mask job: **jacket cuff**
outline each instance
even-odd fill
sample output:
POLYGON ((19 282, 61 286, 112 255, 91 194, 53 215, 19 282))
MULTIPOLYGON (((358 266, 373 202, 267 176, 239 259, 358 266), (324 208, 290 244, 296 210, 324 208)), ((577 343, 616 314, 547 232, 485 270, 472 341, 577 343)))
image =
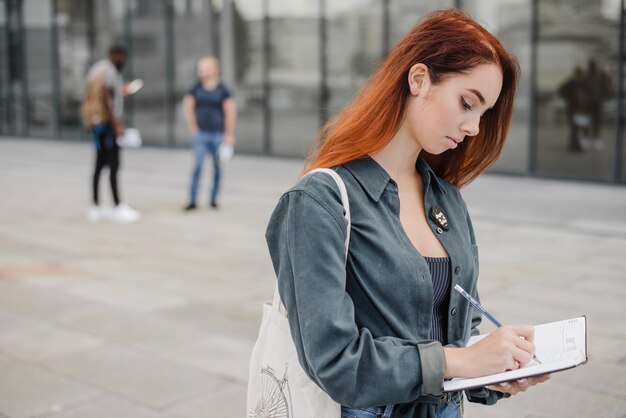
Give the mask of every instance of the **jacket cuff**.
POLYGON ((477 403, 485 405, 493 405, 499 400, 503 398, 507 398, 511 396, 510 394, 497 391, 493 391, 484 387, 480 388, 472 389, 464 391, 469 402, 477 403))
POLYGON ((443 348, 440 342, 436 341, 425 343, 418 343, 417 346, 419 352, 422 372, 422 395, 429 395, 440 396, 443 392, 443 385, 445 366, 445 358, 443 348))

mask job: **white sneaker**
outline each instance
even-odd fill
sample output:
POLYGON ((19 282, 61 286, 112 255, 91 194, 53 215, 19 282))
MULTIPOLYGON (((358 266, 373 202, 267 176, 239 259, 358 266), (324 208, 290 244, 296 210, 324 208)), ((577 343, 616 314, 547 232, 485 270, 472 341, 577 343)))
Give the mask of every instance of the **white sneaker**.
POLYGON ((99 222, 104 220, 105 218, 105 214, 104 210, 105 209, 100 206, 94 205, 88 209, 87 214, 87 220, 91 222, 99 222))
POLYGON ((110 215, 110 219, 116 222, 123 223, 130 223, 135 222, 141 219, 141 214, 124 203, 120 203, 112 210, 110 215))

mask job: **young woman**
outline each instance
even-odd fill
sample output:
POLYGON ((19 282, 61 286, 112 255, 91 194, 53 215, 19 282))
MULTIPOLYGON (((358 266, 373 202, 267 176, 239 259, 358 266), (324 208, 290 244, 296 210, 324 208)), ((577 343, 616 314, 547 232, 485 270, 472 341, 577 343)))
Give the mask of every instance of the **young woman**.
MULTIPOLYGON (((323 173, 310 174, 282 196, 270 219, 266 237, 300 361, 306 373, 340 405, 344 417, 456 417, 462 414, 462 394, 447 395, 442 392, 444 379, 485 375, 521 367, 530 361, 534 351, 532 325, 503 326, 472 347, 465 347, 470 335, 477 334, 481 317, 460 294, 451 290, 457 283, 477 298, 478 259, 475 238, 467 209, 458 190, 488 168, 500 154, 509 128, 518 73, 516 61, 491 34, 459 10, 443 10, 428 15, 392 51, 353 102, 321 131, 321 144, 311 156, 303 173, 318 167, 331 167, 342 177, 349 194, 352 222, 348 259, 344 259, 346 226, 339 191, 331 177, 323 173)), ((469 401, 490 404, 549 378, 545 376, 465 392, 469 401)))

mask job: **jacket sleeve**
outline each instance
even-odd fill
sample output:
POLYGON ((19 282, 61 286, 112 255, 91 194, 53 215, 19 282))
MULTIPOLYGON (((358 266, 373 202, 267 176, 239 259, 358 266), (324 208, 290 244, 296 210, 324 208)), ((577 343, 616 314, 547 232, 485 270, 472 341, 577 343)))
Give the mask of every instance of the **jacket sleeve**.
POLYGON ((441 395, 445 365, 442 344, 432 341, 417 342, 392 337, 374 338, 367 328, 358 328, 355 322, 353 302, 346 291, 345 246, 346 223, 339 195, 334 186, 317 179, 318 187, 292 191, 282 196, 274 212, 267 229, 266 238, 278 281, 281 298, 287 310, 291 332, 298 352, 300 363, 307 374, 338 403, 353 407, 365 407, 384 404, 410 402, 425 394, 441 395))

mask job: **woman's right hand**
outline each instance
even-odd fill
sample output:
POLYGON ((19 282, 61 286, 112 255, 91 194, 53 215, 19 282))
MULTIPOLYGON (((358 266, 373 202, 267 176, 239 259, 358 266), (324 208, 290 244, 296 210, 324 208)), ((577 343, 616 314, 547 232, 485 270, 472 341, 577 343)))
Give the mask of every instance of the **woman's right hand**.
POLYGON ((532 358, 535 348, 533 341, 534 333, 534 327, 530 325, 504 325, 474 344, 464 348, 444 348, 446 363, 445 378, 463 377, 468 378, 482 376, 519 368, 527 364, 532 358))

